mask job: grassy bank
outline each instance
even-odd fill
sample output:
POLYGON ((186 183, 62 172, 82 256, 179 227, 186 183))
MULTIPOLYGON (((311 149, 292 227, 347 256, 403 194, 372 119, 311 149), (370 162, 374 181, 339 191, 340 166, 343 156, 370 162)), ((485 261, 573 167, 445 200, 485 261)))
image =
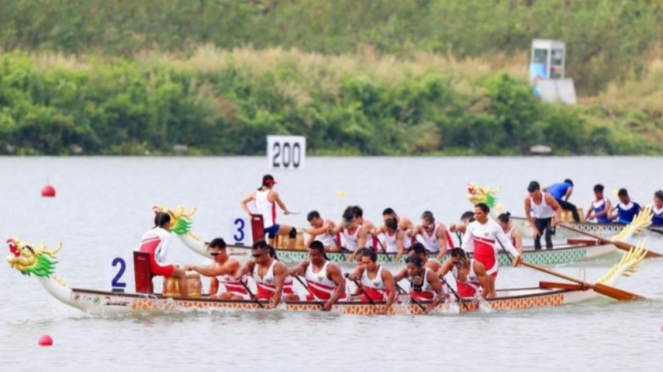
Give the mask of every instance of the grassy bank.
POLYGON ((658 59, 648 65, 641 76, 629 78, 606 89, 603 94, 584 99, 579 107, 544 104, 534 98, 525 79, 526 53, 461 59, 429 52, 414 53, 404 59, 378 53, 374 48, 364 48, 351 55, 328 55, 275 48, 260 50, 245 48, 226 51, 210 46, 195 49, 185 55, 149 52, 127 58, 89 55, 70 57, 48 52, 26 54, 18 51, 3 53, 0 58, 0 145, 13 147, 18 154, 66 154, 75 146, 81 146, 87 154, 118 154, 169 153, 174 144, 186 144, 192 154, 263 154, 267 134, 300 134, 308 137, 309 151, 316 154, 404 155, 409 154, 525 154, 533 144, 548 144, 559 154, 656 154, 662 151, 663 109, 661 94, 663 63, 658 59))

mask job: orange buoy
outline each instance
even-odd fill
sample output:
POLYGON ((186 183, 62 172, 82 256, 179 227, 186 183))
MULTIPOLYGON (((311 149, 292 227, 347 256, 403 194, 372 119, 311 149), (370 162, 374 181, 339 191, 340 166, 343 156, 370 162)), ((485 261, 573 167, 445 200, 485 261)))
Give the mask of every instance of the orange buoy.
POLYGON ((53 342, 52 338, 48 335, 43 335, 39 338, 38 343, 41 346, 52 346, 53 342))
POLYGON ((56 193, 54 187, 49 184, 48 184, 44 186, 41 191, 41 196, 44 197, 55 197, 56 193))

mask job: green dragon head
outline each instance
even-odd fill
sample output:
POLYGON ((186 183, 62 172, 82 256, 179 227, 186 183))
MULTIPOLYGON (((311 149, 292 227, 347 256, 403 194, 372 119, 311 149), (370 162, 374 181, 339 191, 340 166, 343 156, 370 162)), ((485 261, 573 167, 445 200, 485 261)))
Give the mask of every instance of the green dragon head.
POLYGON ((185 207, 181 205, 174 210, 168 208, 160 205, 156 205, 153 209, 155 214, 162 213, 168 213, 171 217, 171 226, 170 231, 178 235, 191 235, 192 216, 196 211, 195 207, 188 213, 185 212, 185 207))
POLYGON ((7 240, 11 255, 7 257, 7 261, 11 267, 19 271, 25 275, 29 275, 33 274, 39 277, 46 277, 51 276, 54 272, 55 266, 58 262, 54 259, 56 254, 62 247, 61 242, 54 250, 48 251, 43 241, 36 250, 29 245, 21 242, 18 238, 14 237, 7 240))

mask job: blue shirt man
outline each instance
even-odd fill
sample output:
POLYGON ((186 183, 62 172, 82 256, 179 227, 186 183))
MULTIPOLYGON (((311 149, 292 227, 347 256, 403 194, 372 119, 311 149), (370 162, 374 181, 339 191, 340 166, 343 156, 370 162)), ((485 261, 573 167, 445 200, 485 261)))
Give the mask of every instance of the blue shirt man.
POLYGON ((567 211, 571 211, 573 218, 575 222, 580 222, 580 217, 576 206, 568 201, 572 193, 574 184, 571 179, 565 179, 562 183, 558 183, 551 185, 544 189, 544 191, 552 196, 559 204, 562 209, 567 211))

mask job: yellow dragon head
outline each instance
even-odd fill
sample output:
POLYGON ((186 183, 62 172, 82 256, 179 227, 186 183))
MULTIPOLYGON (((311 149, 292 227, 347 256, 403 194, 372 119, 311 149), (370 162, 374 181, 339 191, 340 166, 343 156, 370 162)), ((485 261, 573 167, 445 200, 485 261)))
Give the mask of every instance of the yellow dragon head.
POLYGON ((491 208, 496 208, 498 212, 505 208, 500 204, 496 205, 497 198, 497 194, 500 190, 500 187, 495 188, 493 189, 489 186, 483 188, 479 186, 472 182, 469 182, 467 188, 468 193, 467 198, 471 203, 475 205, 481 203, 485 204, 491 208))
POLYGON ((173 210, 168 208, 161 205, 157 205, 153 207, 155 215, 159 213, 168 213, 171 218, 171 226, 170 231, 171 231, 178 235, 194 235, 190 232, 192 221, 192 217, 196 211, 195 206, 190 212, 186 213, 186 209, 182 204, 173 210))
POLYGON ((56 264, 55 255, 62 247, 62 242, 53 250, 49 251, 43 241, 41 243, 39 247, 35 249, 30 245, 21 242, 18 238, 14 237, 7 240, 11 255, 7 257, 7 261, 10 266, 25 275, 33 274, 39 277, 46 277, 52 275, 56 264))

